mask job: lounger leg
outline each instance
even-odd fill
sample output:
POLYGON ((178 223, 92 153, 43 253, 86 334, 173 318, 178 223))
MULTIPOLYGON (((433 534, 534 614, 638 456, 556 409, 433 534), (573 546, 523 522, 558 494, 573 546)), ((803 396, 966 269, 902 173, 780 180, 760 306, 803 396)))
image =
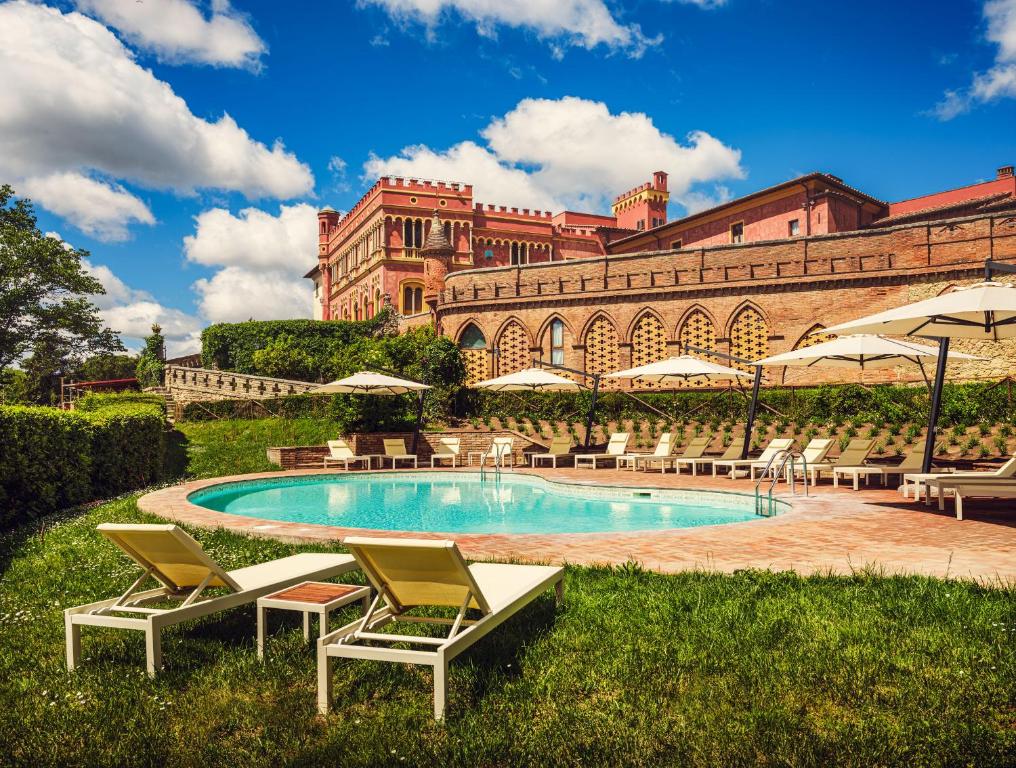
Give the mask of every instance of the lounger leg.
POLYGON ((154 678, 162 665, 161 652, 161 629, 156 627, 150 622, 145 630, 146 640, 146 651, 147 671, 149 678, 154 678))
POLYGON ((434 716, 436 720, 443 719, 446 704, 448 663, 443 653, 438 651, 437 659, 434 665, 434 716))
POLYGON ((563 578, 555 584, 555 601, 557 606, 561 606, 563 604, 564 596, 564 582, 563 578))
POLYGON ((944 511, 945 507, 945 495, 944 490, 940 484, 936 489, 936 492, 938 500, 938 505, 939 511, 944 511))
MULTIPOLYGON (((854 473, 853 482, 853 490, 855 491, 859 490, 859 473, 854 473)), ((865 481, 867 485, 867 476, 865 481)))
POLYGON ((74 671, 79 662, 81 654, 81 626, 74 623, 70 614, 65 614, 66 650, 66 657, 67 667, 69 671, 74 671))
POLYGON ((838 473, 834 471, 833 474, 833 485, 834 489, 838 487, 839 475, 838 473))
POLYGON ((963 520, 963 503, 962 496, 960 492, 959 488, 956 488, 954 496, 955 500, 955 504, 956 520, 963 520))
POLYGON ((264 652, 266 629, 267 609, 261 606, 257 606, 257 651, 259 659, 264 659, 264 652))
POLYGON ((318 710, 321 715, 328 714, 332 695, 332 658, 326 654, 324 644, 319 641, 318 646, 318 710))
POLYGON ((310 612, 303 612, 303 631, 305 643, 310 641, 310 612))

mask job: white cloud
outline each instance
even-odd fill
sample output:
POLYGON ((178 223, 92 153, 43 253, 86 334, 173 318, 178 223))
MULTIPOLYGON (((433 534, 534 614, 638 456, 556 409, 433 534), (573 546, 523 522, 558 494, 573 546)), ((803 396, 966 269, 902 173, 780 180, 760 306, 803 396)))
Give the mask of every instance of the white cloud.
POLYGON ((712 10, 723 7, 727 4, 728 0, 678 0, 676 1, 682 4, 693 5, 704 10, 712 10))
POLYGON ((194 287, 200 297, 201 314, 211 322, 241 322, 249 319, 262 320, 301 318, 310 318, 312 310, 312 296, 308 281, 296 278, 292 271, 255 272, 232 266, 222 269, 211 278, 196 281, 194 287))
POLYGON ((247 208, 235 215, 221 208, 205 211, 195 218, 195 234, 184 238, 184 252, 189 261, 222 269, 210 278, 195 282, 202 315, 212 322, 229 322, 250 319, 280 319, 311 316, 312 303, 308 283, 302 276, 317 262, 317 216, 315 208, 306 204, 280 206, 278 216, 259 209, 247 208))
POLYGON ((155 218, 146 204, 119 184, 103 182, 74 172, 58 172, 44 176, 30 177, 19 184, 19 193, 34 200, 52 212, 75 224, 78 229, 100 240, 107 241, 122 241, 129 237, 128 227, 131 223, 154 224, 155 218))
POLYGON ((417 21, 426 25, 431 32, 446 18, 455 14, 475 24, 480 34, 493 38, 499 25, 527 29, 535 32, 540 38, 551 40, 559 56, 562 44, 578 46, 588 49, 603 45, 613 50, 623 50, 633 57, 641 56, 647 47, 661 43, 662 37, 646 38, 638 24, 623 24, 617 20, 603 0, 360 0, 361 4, 381 6, 397 22, 417 21))
POLYGON ((691 131, 683 143, 658 128, 646 113, 611 113, 603 103, 568 96, 559 100, 525 99, 506 115, 494 120, 481 132, 488 145, 484 147, 467 140, 440 152, 421 145, 407 147, 397 156, 383 158, 372 155, 364 167, 366 177, 393 175, 463 181, 474 185, 474 199, 484 202, 553 210, 578 207, 607 211, 612 197, 648 180, 654 170, 667 170, 672 199, 690 209, 699 207, 707 195, 720 199, 727 191, 714 185, 721 179, 743 178, 739 152, 704 131, 691 131))
POLYGON ((232 9, 227 0, 214 0, 209 18, 189 0, 77 0, 77 7, 120 31, 127 40, 137 47, 154 52, 160 60, 171 63, 189 62, 216 66, 237 67, 258 71, 261 66, 260 58, 267 51, 267 47, 244 16, 232 9))
MULTIPOLYGON (((308 193, 313 187, 312 172, 278 141, 270 148, 252 138, 226 113, 212 123, 196 116, 169 86, 138 65, 132 55, 106 27, 76 12, 64 14, 54 9, 17 0, 0 5, 0 134, 0 175, 17 183, 37 183, 39 178, 71 173, 94 180, 94 176, 187 194, 203 188, 241 192, 249 198, 263 197, 290 198, 308 193)), ((93 214, 95 231, 117 234, 133 220, 146 221, 140 206, 125 199, 131 194, 118 185, 102 196, 92 187, 93 195, 107 206, 93 214)), ((73 209, 68 216, 82 213, 73 209)))
POLYGON ((976 105, 990 102, 1003 98, 1016 98, 1016 0, 989 0, 984 4, 983 15, 987 24, 986 39, 997 46, 994 64, 987 70, 974 74, 971 85, 963 89, 947 90, 942 99, 931 112, 941 120, 949 120, 972 109, 976 105))
MULTIPOLYGON (((152 325, 158 322, 166 339, 167 353, 170 357, 197 352, 200 348, 200 334, 203 324, 200 319, 181 310, 165 306, 154 299, 150 293, 130 287, 107 266, 83 260, 83 268, 103 285, 107 293, 90 296, 91 300, 99 307, 104 323, 111 329, 120 333, 127 348, 136 351, 143 347, 144 337, 150 334, 152 325)), ((58 233, 46 233, 58 238, 58 233)))

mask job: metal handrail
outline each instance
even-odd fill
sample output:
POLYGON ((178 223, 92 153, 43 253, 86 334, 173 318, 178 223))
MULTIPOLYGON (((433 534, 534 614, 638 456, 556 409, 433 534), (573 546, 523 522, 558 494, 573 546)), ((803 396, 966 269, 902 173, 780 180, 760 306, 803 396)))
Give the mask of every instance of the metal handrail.
POLYGON ((790 464, 788 482, 791 487, 791 494, 796 496, 796 485, 795 458, 801 458, 802 464, 805 496, 809 496, 808 485, 807 460, 802 452, 789 449, 783 449, 774 453, 767 462, 755 486, 756 514, 761 514, 761 501, 760 486, 775 462, 781 460, 772 477, 772 481, 767 493, 767 516, 772 516, 773 504, 773 495, 775 487, 779 481, 780 476, 784 474, 788 460, 790 464))

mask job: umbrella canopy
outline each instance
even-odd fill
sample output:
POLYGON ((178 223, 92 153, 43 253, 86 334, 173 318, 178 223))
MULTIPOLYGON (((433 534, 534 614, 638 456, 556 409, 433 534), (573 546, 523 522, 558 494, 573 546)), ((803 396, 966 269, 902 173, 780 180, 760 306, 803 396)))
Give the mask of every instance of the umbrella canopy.
POLYGON ((690 379, 694 378, 721 379, 753 378, 752 374, 741 371, 687 355, 683 355, 609 374, 605 378, 624 378, 628 379, 639 378, 649 382, 663 382, 669 379, 690 379))
POLYGON ((913 335, 938 338, 967 338, 996 341, 1007 338, 1016 338, 1016 287, 1004 283, 984 282, 967 287, 958 288, 948 293, 828 328, 823 332, 836 333, 879 333, 895 335, 913 335))
POLYGON ((313 389, 310 393, 340 393, 386 395, 394 395, 431 389, 426 385, 384 374, 367 371, 361 371, 342 379, 330 382, 313 389))
MULTIPOLYGON (((754 364, 765 366, 797 366, 808 367, 816 365, 835 367, 870 369, 892 368, 905 363, 922 364, 923 360, 936 358, 940 352, 938 348, 907 341, 899 341, 872 334, 858 334, 846 336, 759 360, 754 364)), ((981 359, 971 355, 951 351, 948 355, 949 359, 981 359)))
POLYGON ((581 388, 576 382, 541 368, 528 368, 514 373, 473 384, 473 387, 499 391, 574 391, 581 388))

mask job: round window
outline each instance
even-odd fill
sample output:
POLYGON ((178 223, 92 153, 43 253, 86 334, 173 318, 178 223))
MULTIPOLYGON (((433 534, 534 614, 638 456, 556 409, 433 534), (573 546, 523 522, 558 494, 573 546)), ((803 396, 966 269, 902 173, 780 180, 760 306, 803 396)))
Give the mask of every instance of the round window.
POLYGON ((413 196, 411 198, 410 196, 410 201, 412 204, 416 204, 418 201, 417 197, 413 196))

